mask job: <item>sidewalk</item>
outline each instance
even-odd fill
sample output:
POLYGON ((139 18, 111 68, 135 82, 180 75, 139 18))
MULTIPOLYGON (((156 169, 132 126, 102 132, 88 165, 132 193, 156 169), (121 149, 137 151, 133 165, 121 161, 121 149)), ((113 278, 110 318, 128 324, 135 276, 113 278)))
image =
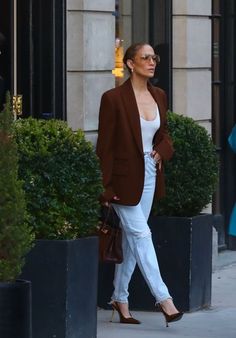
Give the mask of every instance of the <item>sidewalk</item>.
POLYGON ((192 313, 186 313, 181 321, 171 324, 167 329, 165 326, 164 318, 160 312, 132 312, 134 317, 142 321, 142 325, 127 325, 118 323, 118 314, 116 317, 116 323, 110 323, 109 321, 112 311, 98 310, 98 323, 97 338, 169 338, 182 338, 186 337, 191 338, 236 338, 236 251, 227 251, 219 254, 217 267, 212 276, 212 307, 208 310, 203 310, 192 313))

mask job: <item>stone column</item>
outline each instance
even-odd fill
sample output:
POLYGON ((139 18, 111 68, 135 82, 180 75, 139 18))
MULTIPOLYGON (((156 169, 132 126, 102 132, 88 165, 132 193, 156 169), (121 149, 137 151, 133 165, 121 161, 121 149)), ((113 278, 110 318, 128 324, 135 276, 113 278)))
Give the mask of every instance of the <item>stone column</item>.
POLYGON ((211 20, 209 17, 211 14, 211 0, 173 0, 173 110, 178 113, 191 117, 206 128, 211 133, 211 116, 212 112, 211 101, 211 20))
POLYGON ((89 139, 94 140, 97 128, 100 99, 103 92, 113 87, 115 83, 114 77, 111 72, 114 67, 115 22, 115 18, 113 14, 115 7, 115 0, 67 0, 67 120, 69 125, 74 130, 83 129, 89 139))
MULTIPOLYGON (((212 99, 211 88, 211 20, 209 16, 211 15, 211 0, 173 0, 173 111, 190 117, 206 128, 210 135, 211 133, 212 99)), ((211 213, 211 204, 202 211, 211 213)))

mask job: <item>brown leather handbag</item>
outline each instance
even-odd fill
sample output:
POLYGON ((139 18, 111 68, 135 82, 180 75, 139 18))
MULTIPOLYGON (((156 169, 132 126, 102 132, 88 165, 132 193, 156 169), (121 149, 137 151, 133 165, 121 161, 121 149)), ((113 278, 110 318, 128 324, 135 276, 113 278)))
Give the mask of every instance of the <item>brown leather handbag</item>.
POLYGON ((119 226, 115 220, 116 215, 114 209, 110 206, 106 211, 106 215, 103 221, 100 222, 98 227, 99 247, 99 258, 101 262, 120 264, 123 260, 122 243, 122 230, 119 226))

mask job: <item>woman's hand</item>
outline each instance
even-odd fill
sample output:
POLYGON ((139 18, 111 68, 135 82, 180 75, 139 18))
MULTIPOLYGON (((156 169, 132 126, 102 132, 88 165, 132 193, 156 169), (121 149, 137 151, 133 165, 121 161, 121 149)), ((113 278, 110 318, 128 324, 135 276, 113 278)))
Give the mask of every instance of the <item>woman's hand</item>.
POLYGON ((151 154, 151 155, 155 161, 158 165, 159 170, 161 170, 162 164, 162 160, 160 154, 154 150, 153 150, 151 154))
MULTIPOLYGON (((110 202, 105 202, 101 205, 103 205, 107 207, 111 206, 110 205, 110 202)), ((114 196, 112 199, 116 201, 119 201, 121 199, 117 196, 114 196)))

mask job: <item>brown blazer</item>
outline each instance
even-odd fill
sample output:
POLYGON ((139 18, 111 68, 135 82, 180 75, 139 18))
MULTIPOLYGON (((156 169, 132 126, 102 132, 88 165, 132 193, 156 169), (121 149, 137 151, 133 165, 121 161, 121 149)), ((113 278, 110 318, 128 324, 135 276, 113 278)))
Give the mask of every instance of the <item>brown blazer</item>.
MULTIPOLYGON (((103 178, 103 185, 105 190, 101 197, 101 201, 111 201, 115 203, 112 199, 116 194, 120 199, 117 203, 125 205, 135 205, 139 203, 142 194, 144 183, 144 161, 140 120, 138 109, 130 78, 122 85, 106 92, 102 95, 99 116, 99 122, 97 146, 97 154, 100 160, 100 164, 103 178)), ((167 102, 166 95, 163 90, 148 84, 148 89, 157 103, 159 108, 161 125, 159 129, 154 136, 153 143, 153 147, 161 156, 164 161, 168 160, 172 157, 173 151, 172 142, 168 134, 166 120, 167 102)), ((165 192, 164 174, 162 165, 162 170, 157 169, 157 176, 155 193, 155 197, 160 198, 164 196, 165 192)))

